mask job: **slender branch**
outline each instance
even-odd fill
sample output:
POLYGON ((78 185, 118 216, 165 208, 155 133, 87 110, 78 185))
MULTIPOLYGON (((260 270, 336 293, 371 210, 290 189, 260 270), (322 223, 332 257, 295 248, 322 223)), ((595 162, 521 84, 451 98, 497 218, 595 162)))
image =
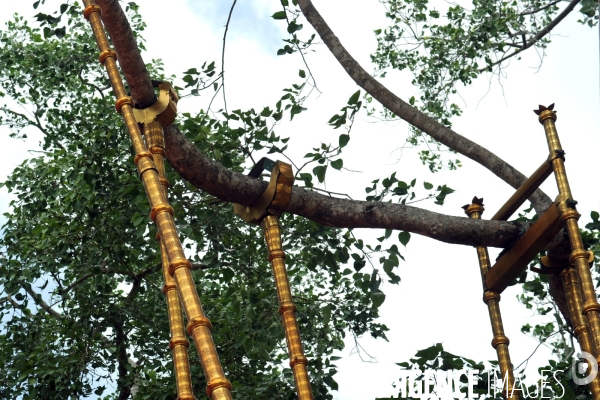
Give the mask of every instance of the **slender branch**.
POLYGON ((63 315, 55 310, 47 303, 42 299, 42 296, 34 291, 29 283, 21 283, 21 285, 26 292, 31 296, 35 303, 39 306, 45 311, 52 316, 58 319, 63 319, 64 317, 63 315))
POLYGON ((556 0, 546 5, 534 10, 529 11, 525 11, 519 14, 520 15, 525 16, 523 15, 528 15, 535 14, 539 12, 549 8, 565 0, 556 0))
POLYGON ((524 43, 522 47, 507 55, 503 57, 499 60, 485 67, 480 69, 479 72, 484 72, 518 54, 534 45, 538 42, 544 37, 570 13, 574 8, 581 0, 572 0, 568 6, 552 21, 548 25, 538 32, 535 36, 525 43, 524 43))
POLYGON ((230 22, 237 0, 234 0, 230 9, 225 27, 223 38, 222 52, 221 57, 222 55, 221 80, 222 92, 224 104, 224 109, 226 113, 228 113, 227 109, 227 105, 225 87, 225 54, 226 40, 230 22))
MULTIPOLYGON (((527 179, 523 174, 491 152, 478 144, 462 136, 423 113, 402 100, 364 70, 354 58, 347 51, 315 8, 310 0, 298 0, 299 5, 306 18, 316 31, 343 68, 354 81, 381 104, 395 114, 441 143, 478 163, 516 189, 527 179)), ((539 189, 529 198, 537 212, 543 212, 551 203, 550 198, 541 191, 539 189)))

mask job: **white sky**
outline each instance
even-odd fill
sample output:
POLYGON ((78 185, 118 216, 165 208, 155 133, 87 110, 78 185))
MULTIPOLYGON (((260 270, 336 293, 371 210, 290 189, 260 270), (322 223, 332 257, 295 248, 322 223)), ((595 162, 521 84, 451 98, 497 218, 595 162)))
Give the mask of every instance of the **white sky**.
MULTIPOLYGON (((590 209, 600 210, 600 201, 594 184, 597 169, 596 154, 600 146, 599 126, 598 31, 575 23, 579 16, 574 12, 554 31, 553 40, 541 69, 534 53, 527 54, 522 61, 513 60, 501 82, 482 80, 461 92, 464 115, 453 122, 456 131, 480 143, 526 174, 532 173, 548 155, 542 127, 532 111, 537 105, 555 102, 558 113, 557 128, 567 155, 567 170, 575 199, 579 201, 582 225, 588 222, 590 209)), ((413 235, 400 266, 401 283, 397 286, 382 285, 387 297, 381 309, 382 321, 390 327, 389 342, 362 337, 360 344, 378 363, 363 363, 357 354, 350 355, 354 344, 349 341, 338 363, 339 373, 335 376, 341 388, 334 398, 341 400, 354 400, 397 395, 391 385, 399 376, 395 362, 405 361, 418 350, 442 341, 446 351, 479 360, 495 359, 486 307, 481 300, 481 285, 475 250, 470 247, 445 244, 413 235)), ((455 190, 443 207, 422 203, 417 205, 437 212, 463 216, 461 206, 468 203, 474 195, 485 198, 488 219, 512 193, 512 189, 486 170, 461 156, 463 167, 458 171, 430 174, 419 162, 414 152, 405 150, 399 163, 400 148, 408 131, 407 123, 374 123, 362 113, 357 119, 349 144, 343 155, 344 166, 359 173, 328 171, 327 189, 347 193, 357 199, 365 198, 364 189, 372 179, 386 176, 395 171, 400 180, 418 178, 436 184, 446 184, 455 190)), ((227 43, 226 68, 228 104, 230 110, 273 105, 282 95, 281 89, 299 81, 298 69, 303 68, 297 56, 277 57, 276 51, 282 44, 284 25, 269 18, 278 8, 279 1, 240 0, 234 12, 227 43)), ((229 9, 229 2, 202 2, 171 0, 168 7, 157 1, 138 2, 148 27, 144 34, 149 52, 144 59, 161 58, 165 62, 167 74, 178 74, 207 60, 219 63, 223 29, 229 9)), ((328 128, 327 122, 357 89, 324 46, 306 58, 323 94, 305 103, 309 110, 277 128, 277 134, 291 137, 289 154, 296 163, 302 163, 302 156, 322 142, 335 143, 340 132, 328 128)), ((382 7, 377 0, 314 0, 315 5, 353 56, 369 71, 369 55, 376 47, 373 30, 387 26, 382 7)), ((511 287, 503 293, 501 305, 513 363, 518 365, 531 354, 538 342, 520 334, 521 325, 531 321, 531 314, 515 300, 521 289, 511 287)), ((0 169, 6 175, 35 145, 35 140, 24 143, 8 139, 6 131, 1 130, 2 146, 11 148, 0 169)), ((383 82, 405 100, 415 93, 408 74, 392 74, 383 82)), ((13 9, 31 16, 31 2, 3 2, 4 12, 0 17, 3 23, 13 9)), ((549 352, 542 347, 530 361, 529 375, 547 360, 549 352)), ((553 180, 549 179, 542 187, 552 198, 558 194, 553 180)), ((179 109, 193 111, 199 107, 197 102, 182 100, 179 109)), ((1 212, 8 212, 6 191, 0 193, 1 212)), ((364 232, 362 237, 375 237, 372 233, 364 232)), ((491 250, 493 259, 498 251, 491 250)))

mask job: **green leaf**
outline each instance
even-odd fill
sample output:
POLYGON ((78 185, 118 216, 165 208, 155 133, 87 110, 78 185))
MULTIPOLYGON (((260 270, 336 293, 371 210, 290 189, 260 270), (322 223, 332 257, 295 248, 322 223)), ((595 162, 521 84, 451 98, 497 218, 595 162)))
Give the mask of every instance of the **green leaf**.
POLYGON ((320 183, 324 182, 327 166, 318 166, 312 169, 315 176, 317 176, 318 180, 320 183))
POLYGON ((433 185, 431 183, 425 182, 424 181, 424 185, 423 183, 425 189, 429 190, 433 188, 433 185))
POLYGON ((343 166, 343 160, 341 159, 336 159, 338 160, 331 161, 331 165, 333 169, 340 170, 343 166))
POLYGON ((372 302, 374 308, 379 308, 384 301, 386 296, 385 295, 382 291, 378 290, 376 290, 371 294, 371 298, 372 302))
POLYGON ((286 12, 284 11, 278 11, 272 15, 272 18, 276 20, 285 20, 286 18, 286 12))
POLYGON ((350 139, 350 136, 347 134, 341 134, 339 137, 339 147, 341 148, 345 147, 348 143, 350 139))
POLYGON ((399 233, 398 237, 400 242, 406 247, 406 246, 409 241, 411 237, 410 233, 405 231, 403 231, 399 233))
POLYGON ((299 71, 299 75, 301 78, 305 78, 306 76, 306 72, 304 70, 300 69, 299 71))
POLYGON ((360 90, 359 90, 356 92, 349 98, 348 103, 349 105, 353 105, 357 104, 360 94, 360 90))

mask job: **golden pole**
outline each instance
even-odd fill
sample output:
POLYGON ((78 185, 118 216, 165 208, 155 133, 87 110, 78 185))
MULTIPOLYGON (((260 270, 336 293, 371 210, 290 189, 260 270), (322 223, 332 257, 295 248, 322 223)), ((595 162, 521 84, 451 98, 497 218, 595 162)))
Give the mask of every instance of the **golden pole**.
POLYGON ((266 215, 261 222, 269 254, 268 258, 272 265, 274 277, 279 303, 279 314, 281 315, 290 359, 290 366, 293 372, 297 392, 299 400, 312 400, 313 398, 307 368, 307 359, 304 355, 297 322, 296 315, 297 308, 293 301, 284 259, 285 259, 285 254, 282 248, 281 232, 278 217, 274 215, 266 215))
MULTIPOLYGON (((581 289, 575 268, 567 263, 561 263, 544 256, 541 263, 547 267, 557 268, 562 268, 560 275, 563 284, 574 333, 580 346, 581 350, 590 354, 594 354, 594 346, 587 324, 587 319, 582 313, 583 303, 581 289)), ((597 376, 590 384, 592 395, 594 400, 600 399, 600 377, 597 376)), ((588 366, 590 372, 592 366, 588 366)))
MULTIPOLYGON (((484 291, 483 300, 487 305, 491 324, 494 337, 491 343, 496 351, 502 377, 502 382, 506 377, 506 390, 503 386, 502 394, 505 399, 519 400, 518 392, 520 389, 514 387, 514 373, 508 349, 509 341, 504 332, 501 314, 499 304, 501 296, 498 292, 491 290, 487 290, 485 276, 490 268, 489 255, 486 247, 482 246, 476 247, 484 291)), ((463 207, 469 218, 476 219, 480 219, 484 210, 483 203, 483 199, 479 199, 475 197, 472 203, 463 207)))
POLYGON ((84 17, 89 20, 100 51, 100 62, 106 67, 116 98, 116 110, 123 115, 136 156, 134 161, 148 197, 151 208, 150 217, 156 224, 169 260, 169 273, 175 280, 188 321, 187 332, 193 336, 207 381, 207 395, 213 400, 231 400, 231 383, 225 378, 210 331, 211 323, 204 313, 191 274, 191 262, 186 259, 173 219, 173 210, 163 192, 152 154, 148 152, 133 113, 132 99, 128 96, 120 76, 116 62, 116 52, 111 49, 102 25, 100 7, 91 0, 84 0, 84 17))
POLYGON ((279 222, 279 217, 290 201, 294 176, 290 165, 277 160, 272 170, 269 184, 261 196, 249 207, 234 203, 234 212, 247 222, 254 223, 260 223, 262 227, 268 252, 268 258, 272 266, 279 303, 279 314, 281 315, 290 359, 290 367, 293 372, 296 388, 299 400, 312 400, 313 396, 308 375, 307 366, 308 360, 304 355, 296 315, 297 308, 293 301, 284 259, 285 253, 282 248, 281 229, 279 222))
POLYGON ((569 238, 572 252, 569 259, 569 263, 574 265, 580 281, 584 303, 582 309, 583 314, 588 318, 592 339, 594 343, 594 351, 590 353, 600 362, 600 305, 597 301, 594 285, 588 263, 588 252, 584 248, 577 221, 580 215, 574 208, 576 204, 572 197, 563 160, 564 153, 560 143, 555 125, 556 113, 553 109, 554 105, 548 107, 540 106, 539 110, 534 110, 539 116, 539 121, 544 127, 555 177, 559 192, 557 201, 561 212, 561 218, 564 222, 569 238))
MULTIPOLYGON (((193 393, 188 351, 189 343, 186 335, 180 299, 174 278, 169 273, 169 259, 164 244, 159 235, 157 235, 160 245, 162 266, 164 281, 163 292, 166 297, 171 337, 169 346, 172 351, 177 390, 178 400, 197 400, 193 393)), ((162 125, 157 121, 142 124, 147 146, 153 157, 164 193, 166 198, 169 183, 165 176, 164 159, 165 146, 162 125)))

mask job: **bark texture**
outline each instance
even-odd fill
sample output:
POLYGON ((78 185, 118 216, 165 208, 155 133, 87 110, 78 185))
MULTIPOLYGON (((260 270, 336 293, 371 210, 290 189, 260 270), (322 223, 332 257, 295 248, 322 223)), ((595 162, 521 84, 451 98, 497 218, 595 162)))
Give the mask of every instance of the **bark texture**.
MULTIPOLYGON (((408 231, 430 237, 443 242, 476 246, 481 245, 496 247, 506 247, 528 228, 528 224, 513 222, 478 220, 441 214, 414 207, 398 204, 362 201, 334 198, 312 191, 296 187, 292 192, 291 200, 285 212, 302 216, 324 225, 335 227, 358 228, 383 228, 408 231)), ((265 191, 267 183, 227 169, 220 164, 210 159, 189 141, 175 126, 171 125, 165 131, 166 156, 173 168, 185 179, 197 187, 222 200, 249 205, 265 191)))
POLYGON ((100 6, 102 10, 102 20, 112 42, 117 52, 119 64, 126 81, 129 87, 134 103, 137 108, 145 108, 153 104, 156 100, 156 98, 149 75, 144 62, 142 58, 130 25, 124 12, 117 0, 96 0, 96 4, 100 6))

